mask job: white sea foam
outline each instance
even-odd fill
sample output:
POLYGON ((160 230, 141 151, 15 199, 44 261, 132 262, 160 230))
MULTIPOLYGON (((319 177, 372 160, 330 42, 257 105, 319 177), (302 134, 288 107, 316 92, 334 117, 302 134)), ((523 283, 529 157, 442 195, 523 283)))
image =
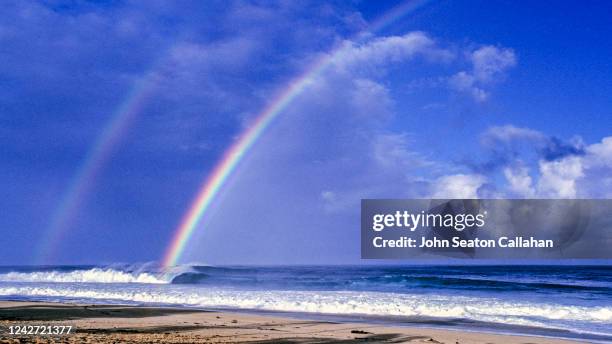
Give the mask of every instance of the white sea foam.
POLYGON ((457 318, 517 325, 564 328, 572 329, 576 323, 582 323, 588 328, 588 324, 594 324, 605 328, 612 324, 612 306, 589 307, 539 303, 503 301, 493 298, 482 298, 448 295, 415 295, 373 292, 335 291, 245 291, 209 288, 199 288, 171 285, 155 288, 133 285, 107 285, 94 288, 70 284, 63 285, 53 284, 46 285, 18 286, 5 285, 0 287, 0 295, 15 295, 34 298, 83 300, 89 302, 133 302, 141 304, 169 304, 210 308, 224 308, 348 315, 398 316, 403 317, 416 316, 450 318, 457 318))
POLYGON ((5 282, 43 282, 66 283, 72 282, 89 283, 142 283, 161 284, 170 283, 169 278, 164 276, 164 274, 158 274, 147 272, 128 272, 107 268, 94 268, 86 270, 62 271, 45 271, 23 272, 11 272, 0 274, 0 281, 5 282))

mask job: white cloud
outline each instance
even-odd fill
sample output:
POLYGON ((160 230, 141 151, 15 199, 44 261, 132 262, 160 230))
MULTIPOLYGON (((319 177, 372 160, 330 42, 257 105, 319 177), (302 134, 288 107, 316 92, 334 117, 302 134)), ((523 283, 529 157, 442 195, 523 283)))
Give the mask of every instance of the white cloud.
POLYGON ((353 88, 350 94, 352 107, 350 112, 355 116, 360 118, 358 119, 366 120, 374 118, 385 119, 392 117, 391 110, 394 104, 387 88, 379 83, 369 79, 356 79, 353 83, 353 88))
POLYGON ((542 197, 559 198, 573 198, 578 195, 576 183, 578 179, 584 176, 582 158, 575 156, 570 156, 560 160, 550 161, 540 161, 540 178, 538 184, 538 196, 542 197))
POLYGON ((516 65, 516 57, 512 49, 500 48, 493 46, 484 46, 470 53, 468 58, 472 66, 471 71, 461 71, 450 78, 449 83, 452 89, 469 94, 477 101, 482 102, 488 99, 489 95, 488 87, 500 80, 508 69, 516 65))
POLYGON ((592 144, 585 149, 587 153, 588 165, 591 166, 604 166, 612 169, 612 137, 606 137, 602 139, 601 143, 592 144))
POLYGON ((455 198, 462 198, 466 199, 473 198, 478 198, 478 189, 486 182, 486 178, 484 176, 477 174, 457 174, 453 175, 449 175, 438 178, 433 184, 432 198, 446 199, 455 198))
POLYGON ((532 141, 534 142, 546 140, 546 135, 538 131, 531 129, 518 127, 511 125, 505 125, 503 126, 495 126, 486 130, 481 137, 481 143, 487 146, 493 146, 499 143, 510 143, 514 141, 521 140, 532 141))
POLYGON ((344 42, 338 53, 334 55, 332 63, 338 70, 345 70, 357 67, 361 69, 371 66, 379 66, 388 63, 399 63, 418 56, 421 56, 434 61, 447 61, 453 58, 453 54, 449 50, 439 47, 434 40, 424 33, 420 32, 412 32, 401 36, 393 36, 377 38, 371 41, 360 43, 349 41, 344 42))
POLYGON ((483 102, 487 100, 488 96, 488 92, 476 85, 476 80, 474 76, 465 71, 461 71, 455 75, 450 79, 450 83, 451 87, 457 90, 470 94, 475 100, 479 102, 483 102))
POLYGON ((516 64, 516 57, 513 50, 504 48, 501 49, 493 46, 485 46, 473 52, 470 59, 473 64, 473 74, 476 80, 482 83, 486 83, 495 81, 495 77, 502 75, 505 71, 516 64))
POLYGON ((528 168, 524 166, 514 167, 515 168, 506 167, 503 172, 509 184, 510 191, 514 194, 524 197, 528 198, 534 196, 535 192, 532 184, 533 182, 529 172, 528 168))
MULTIPOLYGON (((509 161, 502 170, 507 183, 508 196, 532 197, 541 198, 606 198, 612 196, 612 137, 605 137, 599 143, 585 145, 579 140, 582 150, 576 154, 568 154, 555 159, 548 159, 541 157, 534 162, 535 168, 532 176, 528 168, 521 160, 509 161)), ((545 147, 550 138, 539 132, 530 129, 507 126, 487 131, 487 142, 509 142, 522 139, 527 141, 536 146, 545 147)))
POLYGON ((394 134, 396 133, 382 133, 375 136, 372 141, 373 156, 381 168, 409 168, 413 169, 421 167, 434 165, 433 163, 419 154, 409 147, 409 139, 408 134, 404 133, 394 134))
POLYGON ((601 142, 586 146, 584 155, 580 156, 584 172, 584 176, 577 181, 577 187, 579 192, 582 197, 600 198, 612 198, 612 135, 602 139, 601 142))

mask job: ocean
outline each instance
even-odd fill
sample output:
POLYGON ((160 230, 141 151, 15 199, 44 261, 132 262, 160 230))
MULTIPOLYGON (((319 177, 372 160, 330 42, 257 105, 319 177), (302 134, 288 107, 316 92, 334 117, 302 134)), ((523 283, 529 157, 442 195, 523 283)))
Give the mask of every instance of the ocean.
POLYGON ((372 322, 402 326, 418 326, 581 339, 591 342, 612 342, 612 266, 345 266, 221 267, 185 265, 169 269, 161 269, 149 264, 140 265, 0 267, 0 299, 73 302, 103 304, 153 305, 189 307, 263 313, 280 313, 300 318, 340 321, 372 322))

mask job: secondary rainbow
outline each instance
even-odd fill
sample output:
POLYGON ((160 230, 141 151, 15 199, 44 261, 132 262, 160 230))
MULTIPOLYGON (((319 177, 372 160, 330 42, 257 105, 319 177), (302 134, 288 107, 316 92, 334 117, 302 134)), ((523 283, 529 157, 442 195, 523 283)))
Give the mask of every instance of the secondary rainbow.
POLYGON ((59 243, 64 237, 86 196, 94 185, 97 176, 126 132, 130 125, 141 111, 144 104, 154 88, 155 82, 155 72, 149 72, 145 77, 138 80, 126 98, 114 112, 88 152, 83 162, 80 166, 54 212, 44 237, 40 242, 35 259, 38 264, 48 263, 59 243))
MULTIPOLYGON (((343 50, 349 42, 345 42, 330 53, 325 54, 309 67, 306 72, 291 81, 286 89, 278 94, 259 114, 254 121, 225 152, 219 162, 205 180, 191 205, 181 220, 166 251, 162 260, 162 266, 167 267, 176 265, 188 242, 198 224, 225 183, 228 178, 236 168, 241 160, 270 125, 273 120, 303 91, 314 78, 325 70, 343 50)), ((428 1, 422 0, 420 1, 408 1, 392 9, 374 21, 367 29, 360 32, 351 41, 360 41, 405 15, 424 5, 428 1)))

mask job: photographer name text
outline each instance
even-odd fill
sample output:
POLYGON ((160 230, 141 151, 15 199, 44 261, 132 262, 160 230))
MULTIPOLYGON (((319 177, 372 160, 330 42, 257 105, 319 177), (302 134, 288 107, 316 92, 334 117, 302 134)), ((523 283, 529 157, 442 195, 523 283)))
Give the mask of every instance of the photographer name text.
POLYGON ((480 238, 467 239, 456 236, 450 239, 446 239, 421 237, 420 241, 417 239, 406 237, 401 237, 397 239, 385 239, 382 237, 378 236, 373 238, 372 245, 377 248, 498 248, 554 248, 554 241, 549 239, 545 240, 539 239, 532 237, 508 237, 502 236, 496 240, 490 239, 478 239, 480 238))

